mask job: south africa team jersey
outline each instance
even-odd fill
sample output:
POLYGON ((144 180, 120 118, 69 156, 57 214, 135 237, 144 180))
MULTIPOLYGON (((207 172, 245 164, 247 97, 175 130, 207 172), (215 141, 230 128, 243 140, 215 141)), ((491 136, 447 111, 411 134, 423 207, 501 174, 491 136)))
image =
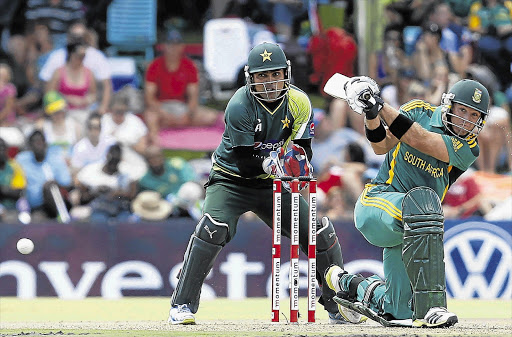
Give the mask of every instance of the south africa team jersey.
POLYGON ((442 121, 441 107, 433 106, 423 100, 412 100, 401 107, 400 112, 429 131, 441 134, 449 154, 449 164, 423 153, 402 142, 398 143, 395 148, 388 152, 378 174, 373 183, 390 185, 392 190, 405 193, 415 187, 424 186, 432 188, 442 201, 450 183, 449 174, 453 167, 466 171, 473 163, 479 155, 479 149, 476 138, 466 141, 452 135, 446 130, 442 121))
MULTIPOLYGON (((314 134, 313 113, 311 103, 305 92, 290 84, 290 89, 281 102, 274 110, 270 110, 253 96, 245 86, 238 89, 228 103, 225 113, 225 130, 223 134, 221 143, 213 153, 214 168, 230 175, 240 177, 240 171, 236 165, 235 154, 232 148, 240 146, 251 146, 257 151, 257 155, 264 157, 268 156, 271 151, 275 151, 282 147, 286 149, 291 140, 312 138, 314 134)), ((268 178, 268 175, 262 175, 256 178, 268 178)))

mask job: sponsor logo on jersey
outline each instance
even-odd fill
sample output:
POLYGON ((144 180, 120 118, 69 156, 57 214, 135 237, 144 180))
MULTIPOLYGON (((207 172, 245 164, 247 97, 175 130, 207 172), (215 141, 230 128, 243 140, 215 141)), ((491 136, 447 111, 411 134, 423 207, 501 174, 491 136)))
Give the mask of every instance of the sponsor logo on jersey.
POLYGON ((315 125, 313 121, 310 125, 309 132, 310 136, 314 136, 315 132, 315 125))
POLYGON ((446 231, 444 248, 446 269, 447 291, 450 296, 461 299, 479 298, 486 299, 510 299, 512 292, 512 237, 509 232, 491 223, 474 221, 462 223, 446 231))
POLYGON ((459 140, 454 137, 451 137, 452 142, 455 153, 456 152, 460 149, 463 145, 459 140))
POLYGON ((254 148, 255 150, 266 151, 274 151, 278 149, 284 145, 284 140, 281 140, 278 142, 274 140, 275 141, 261 142, 255 142, 254 144, 254 148))

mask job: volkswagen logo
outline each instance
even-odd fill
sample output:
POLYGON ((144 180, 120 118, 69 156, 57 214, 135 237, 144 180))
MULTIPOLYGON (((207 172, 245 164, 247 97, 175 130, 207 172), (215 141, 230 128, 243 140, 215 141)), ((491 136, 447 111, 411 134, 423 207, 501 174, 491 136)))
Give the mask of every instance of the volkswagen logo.
POLYGON ((485 299, 512 299, 512 236, 508 232, 493 224, 484 222, 467 222, 454 227, 445 232, 445 256, 447 291, 449 296, 460 299, 480 298, 485 299))

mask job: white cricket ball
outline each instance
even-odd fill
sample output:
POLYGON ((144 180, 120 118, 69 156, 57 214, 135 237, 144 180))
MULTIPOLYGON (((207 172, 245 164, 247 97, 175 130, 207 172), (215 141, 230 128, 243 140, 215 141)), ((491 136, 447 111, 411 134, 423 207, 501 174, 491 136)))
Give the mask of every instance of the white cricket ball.
POLYGON ((33 241, 27 238, 21 238, 17 243, 17 250, 22 254, 30 254, 34 249, 34 245, 33 241))

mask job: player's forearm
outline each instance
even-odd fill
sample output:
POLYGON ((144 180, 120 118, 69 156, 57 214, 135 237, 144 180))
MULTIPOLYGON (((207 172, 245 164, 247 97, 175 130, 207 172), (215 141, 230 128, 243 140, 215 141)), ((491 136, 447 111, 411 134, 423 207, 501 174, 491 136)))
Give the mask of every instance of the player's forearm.
POLYGON ((261 174, 265 174, 262 167, 262 164, 265 157, 258 154, 252 147, 246 146, 239 146, 234 148, 236 156, 235 163, 239 170, 241 175, 248 178, 257 176, 261 174))
POLYGON ((406 116, 401 114, 395 109, 386 103, 380 113, 381 117, 383 117, 389 127, 388 133, 391 133, 395 138, 420 151, 435 158, 445 162, 449 162, 449 154, 441 135, 426 130, 419 124, 411 120, 406 116))
POLYGON ((368 119, 365 118, 366 135, 375 154, 385 154, 395 146, 399 142, 396 138, 392 136, 388 129, 384 127, 382 123, 380 118, 368 119), (384 138, 378 136, 379 132, 379 128, 384 138))

